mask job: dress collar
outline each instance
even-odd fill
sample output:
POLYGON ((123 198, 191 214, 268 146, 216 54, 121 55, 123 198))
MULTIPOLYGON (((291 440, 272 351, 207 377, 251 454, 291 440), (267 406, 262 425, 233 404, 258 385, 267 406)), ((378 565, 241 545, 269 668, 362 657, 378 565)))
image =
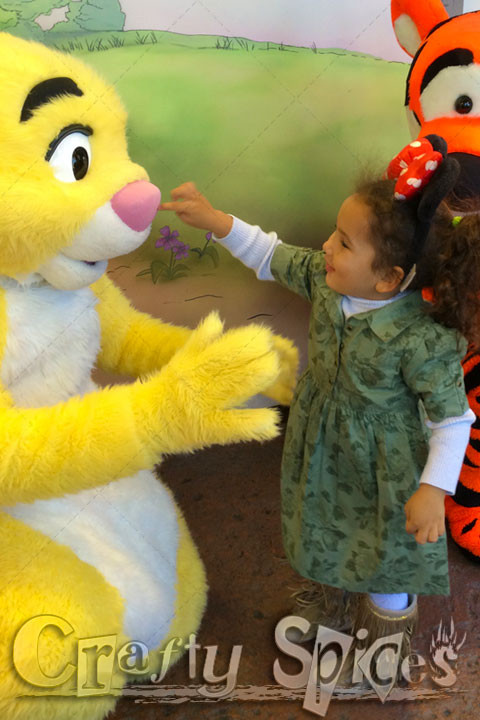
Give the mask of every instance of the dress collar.
POLYGON ((353 317, 360 319, 365 319, 372 330, 381 340, 388 341, 392 339, 412 324, 418 321, 419 317, 423 316, 425 304, 419 291, 413 291, 395 301, 376 309, 357 314, 353 317))
MULTIPOLYGON (((424 315, 424 307, 428 304, 422 300, 421 291, 410 291, 397 300, 385 304, 381 307, 356 314, 347 319, 347 324, 359 320, 364 320, 381 341, 389 341, 424 315)), ((341 307, 342 296, 324 285, 325 308, 331 319, 337 325, 344 325, 344 316, 341 307)))

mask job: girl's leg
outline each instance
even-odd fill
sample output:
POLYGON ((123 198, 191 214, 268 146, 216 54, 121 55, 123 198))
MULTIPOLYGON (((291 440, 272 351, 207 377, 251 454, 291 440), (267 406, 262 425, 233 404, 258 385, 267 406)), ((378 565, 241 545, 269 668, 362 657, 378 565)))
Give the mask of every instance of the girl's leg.
MULTIPOLYGON (((386 594, 364 593, 357 596, 351 605, 352 617, 352 626, 351 635, 355 635, 355 640, 350 652, 349 660, 346 664, 342 679, 348 686, 353 680, 354 684, 361 680, 362 672, 354 674, 353 660, 355 652, 371 647, 376 641, 397 633, 403 633, 396 675, 396 682, 403 682, 402 661, 411 654, 411 638, 415 631, 418 621, 417 596, 413 594, 386 594), (404 605, 402 595, 407 596, 407 602, 405 607, 396 608, 386 607, 386 605, 404 605)), ((369 687, 369 682, 362 680, 362 686, 369 687)))
POLYGON ((409 601, 408 593, 391 594, 369 593, 370 597, 378 607, 390 610, 401 610, 407 608, 409 601))

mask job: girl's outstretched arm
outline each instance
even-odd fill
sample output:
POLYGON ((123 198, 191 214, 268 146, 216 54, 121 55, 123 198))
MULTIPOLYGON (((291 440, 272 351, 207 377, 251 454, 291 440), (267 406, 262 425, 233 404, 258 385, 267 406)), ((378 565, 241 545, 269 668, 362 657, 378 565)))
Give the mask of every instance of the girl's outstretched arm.
POLYGON ((187 182, 171 191, 172 202, 162 203, 159 209, 173 211, 183 222, 196 228, 211 231, 220 239, 229 234, 233 224, 233 218, 222 211, 214 209, 206 197, 200 193, 193 182, 187 182))
POLYGON ((188 182, 171 191, 173 202, 162 203, 159 210, 170 210, 175 212, 180 220, 194 227, 211 231, 218 242, 245 265, 256 272, 258 278, 264 280, 275 279, 270 271, 270 264, 275 248, 282 243, 274 232, 266 233, 258 226, 252 226, 234 217, 214 208, 205 196, 200 193, 193 182, 188 182))
POLYGON ((188 182, 171 191, 174 202, 162 203, 160 210, 173 210, 182 221, 199 229, 211 230, 221 245, 248 267, 254 270, 260 280, 276 280, 281 284, 304 297, 308 300, 312 300, 312 285, 314 277, 321 281, 325 274, 324 253, 310 248, 300 247, 283 243, 274 232, 266 233, 258 226, 251 225, 235 217, 215 209, 207 199, 199 192, 194 183, 188 182), (277 248, 281 248, 275 259, 278 260, 278 273, 271 266, 277 248))

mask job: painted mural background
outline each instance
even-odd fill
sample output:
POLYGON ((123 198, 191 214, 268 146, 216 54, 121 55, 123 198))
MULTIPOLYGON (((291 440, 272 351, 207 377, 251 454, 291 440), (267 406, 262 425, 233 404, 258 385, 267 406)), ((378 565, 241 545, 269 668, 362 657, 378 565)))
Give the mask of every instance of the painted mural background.
MULTIPOLYGON (((389 0, 262 0, 177 0, 55 0, 0 1, 0 29, 71 52, 91 64, 116 87, 129 112, 129 145, 131 157, 144 166, 166 200, 172 187, 193 179, 217 207, 277 233, 285 241, 319 248, 331 231, 339 205, 351 189, 353 180, 365 164, 380 170, 409 138, 403 109, 404 87, 410 58, 398 47, 391 26, 389 0)), ((172 214, 158 213, 149 240, 135 253, 112 262, 108 272, 139 308, 169 321, 192 326, 215 307, 231 326, 257 317, 298 342, 305 362, 308 304, 273 283, 262 283, 204 233, 182 226, 172 214)), ((444 3, 451 14, 476 9, 480 2, 453 0, 444 3)))

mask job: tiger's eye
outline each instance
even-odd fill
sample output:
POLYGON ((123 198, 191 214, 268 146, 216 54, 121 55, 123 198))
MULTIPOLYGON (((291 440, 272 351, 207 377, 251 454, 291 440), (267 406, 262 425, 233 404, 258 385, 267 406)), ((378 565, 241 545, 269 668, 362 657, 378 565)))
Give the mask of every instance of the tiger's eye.
POLYGON ((471 98, 467 95, 461 95, 456 99, 455 104, 455 112, 462 114, 466 114, 470 113, 473 107, 473 102, 471 98))

